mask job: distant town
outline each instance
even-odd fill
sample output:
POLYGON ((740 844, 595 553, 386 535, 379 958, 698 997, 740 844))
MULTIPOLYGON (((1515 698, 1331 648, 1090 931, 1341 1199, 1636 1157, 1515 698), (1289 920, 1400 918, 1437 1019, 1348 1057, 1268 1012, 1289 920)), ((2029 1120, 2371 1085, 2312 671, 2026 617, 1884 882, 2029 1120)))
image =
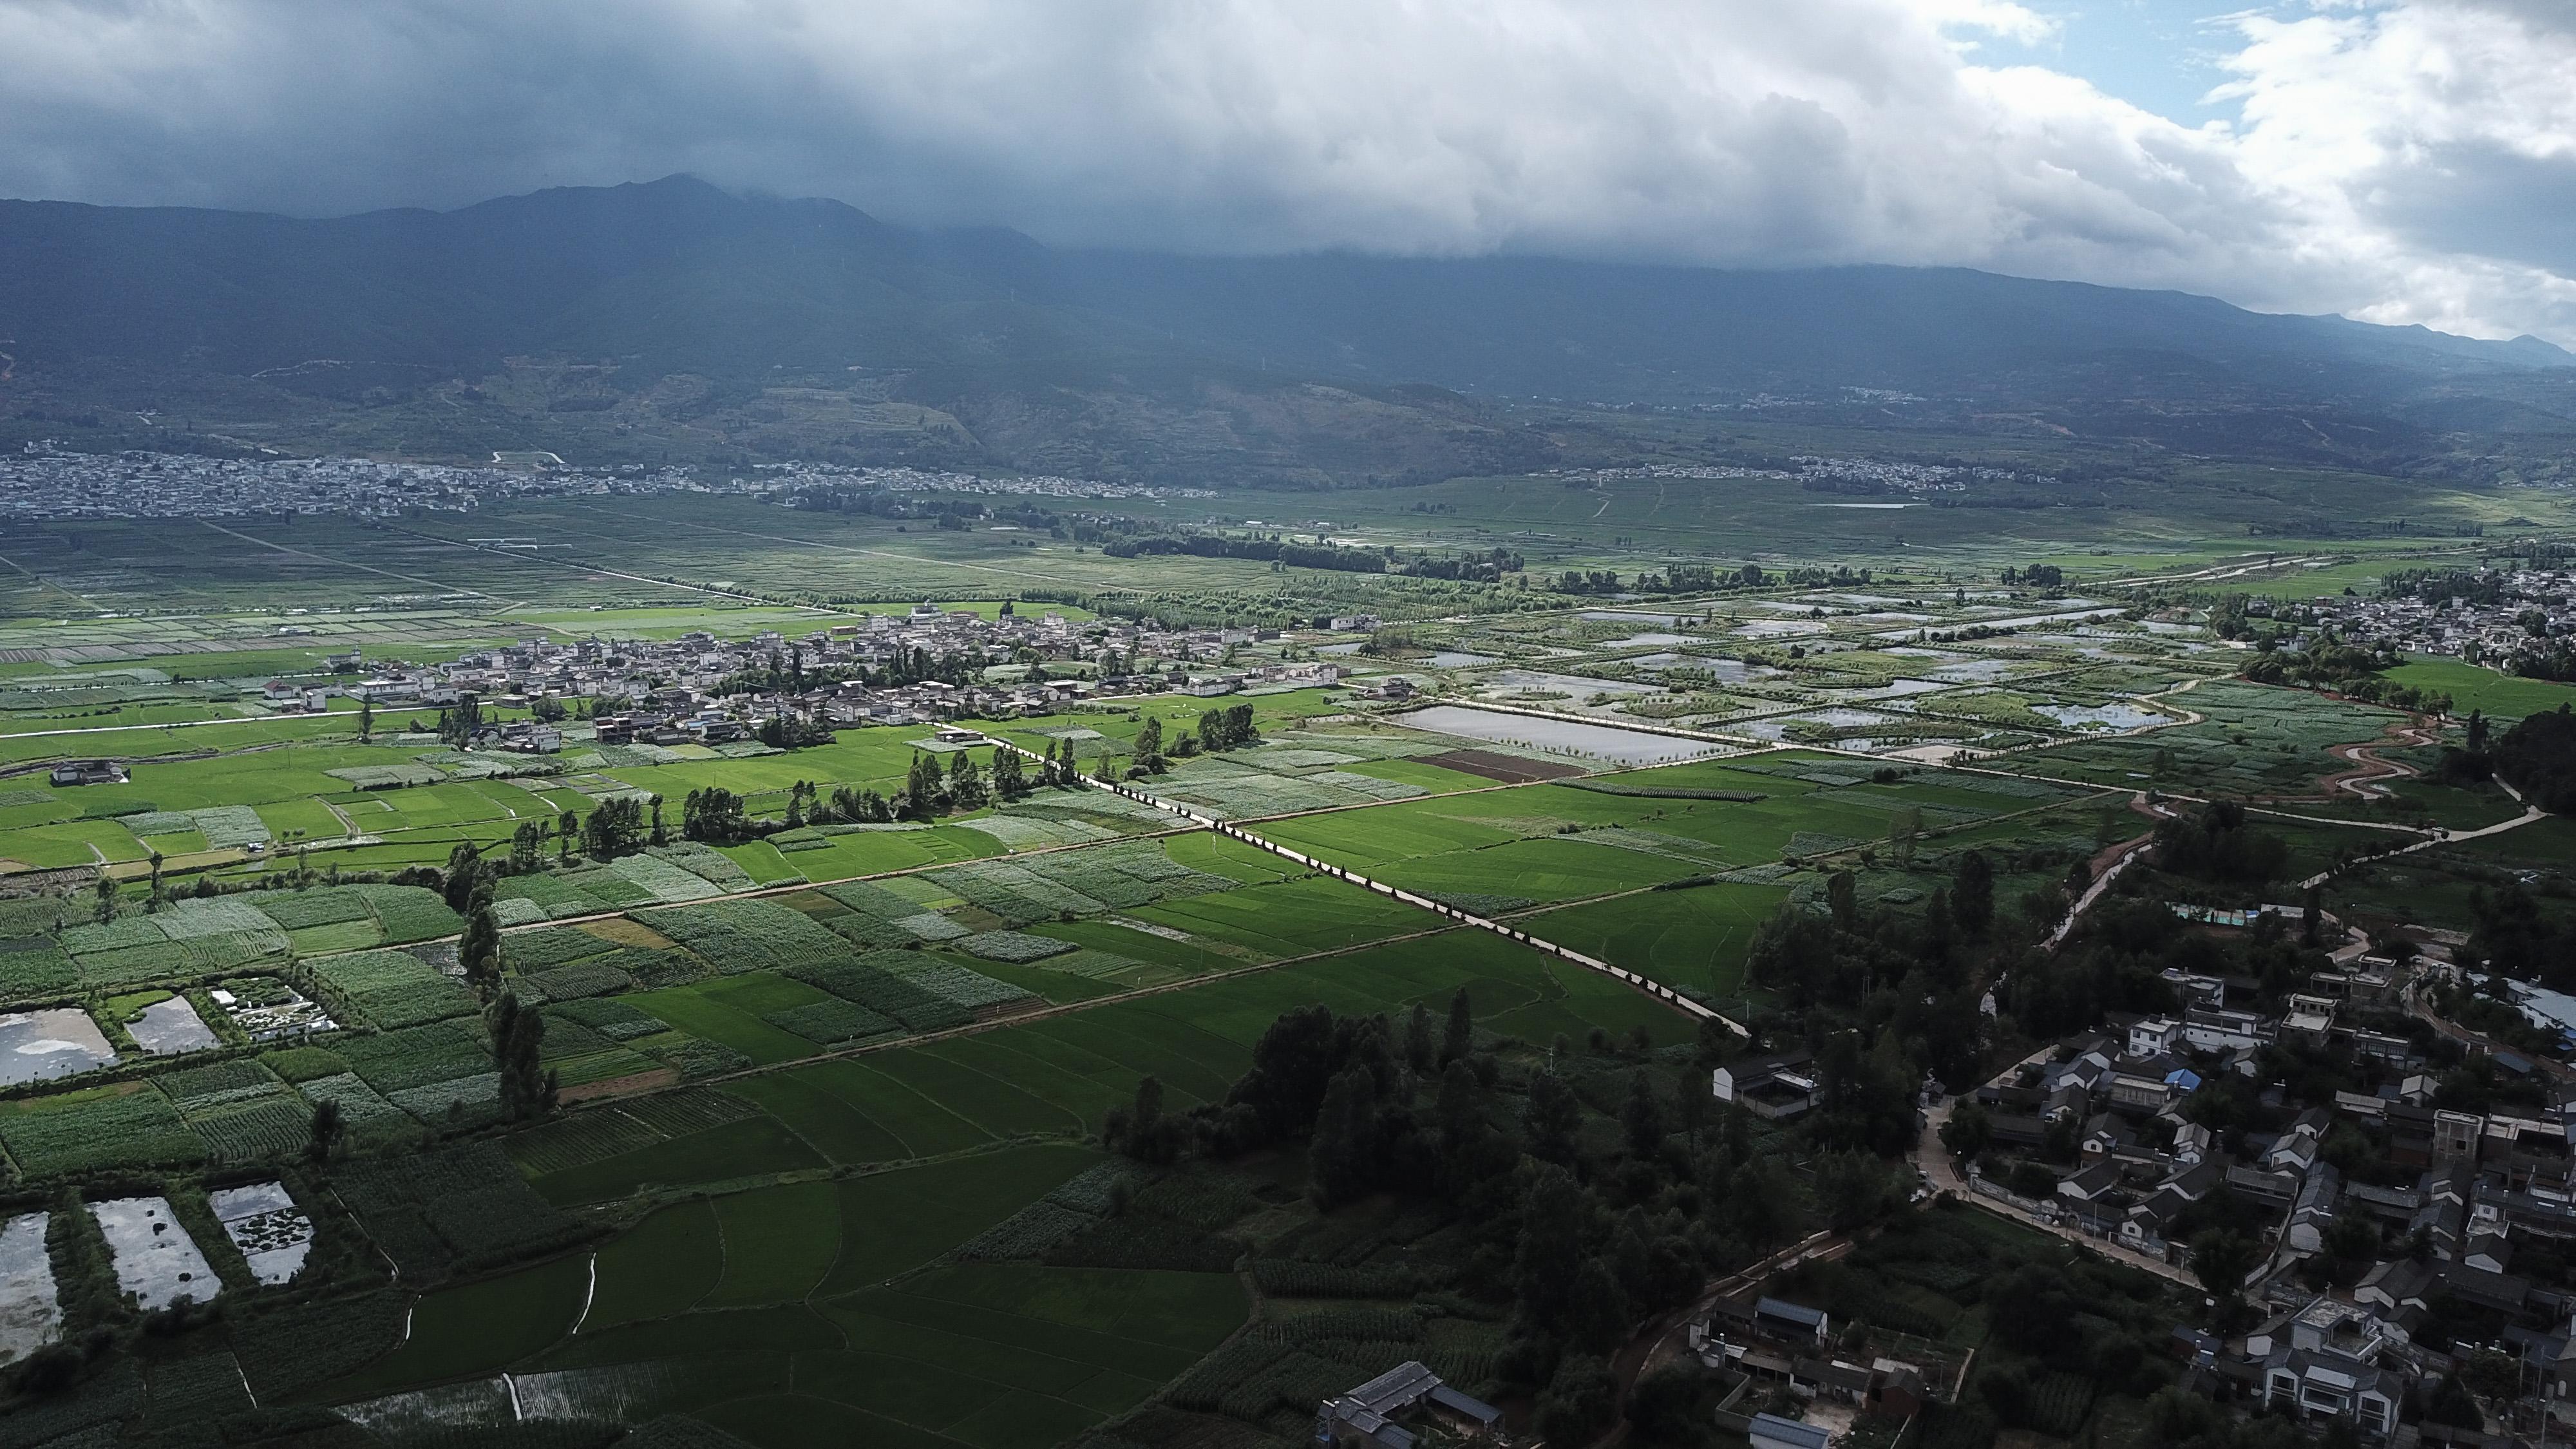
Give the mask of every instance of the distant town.
POLYGON ((496 455, 490 466, 472 467, 343 457, 238 459, 142 451, 82 454, 30 442, 16 455, 0 455, 0 520, 35 522, 132 518, 224 517, 311 513, 383 519, 414 511, 465 512, 507 499, 541 496, 627 494, 709 489, 686 467, 647 469, 640 464, 588 470, 563 467, 553 454, 496 455))
POLYGON ((340 456, 316 458, 230 458, 135 450, 107 453, 71 452, 50 443, 28 443, 16 454, 0 454, 0 519, 32 522, 89 519, 257 516, 304 512, 384 520, 412 511, 465 512, 517 498, 691 492, 778 495, 818 487, 1088 499, 1212 498, 1212 490, 1128 485, 1049 475, 993 477, 906 468, 854 468, 799 462, 753 465, 743 477, 681 465, 576 465, 546 451, 499 452, 482 467, 340 456))
POLYGON ((2569 636, 2576 636, 2576 572, 2563 568, 2530 567, 2501 570, 2441 570, 2394 574, 2376 594, 2324 598, 2305 604, 2277 607, 2264 599, 2249 600, 2247 614, 2330 628, 2348 641, 2406 652, 2447 656, 2514 672, 2549 674, 2543 669, 2516 669, 2519 661, 2545 662, 2550 655, 2565 656, 2569 636))
MULTIPOLYGON (((358 699, 375 708, 452 708, 466 702, 534 711, 530 719, 476 726, 472 743, 522 752, 549 753, 563 745, 567 700, 598 701, 588 732, 602 744, 724 744, 772 733, 1046 713, 1087 698, 1170 692, 1213 697, 1266 686, 1288 688, 1336 684, 1345 671, 1336 663, 1306 657, 1276 629, 1167 629, 1119 620, 1072 622, 1056 612, 983 615, 924 602, 905 614, 877 614, 794 637, 773 630, 730 641, 701 630, 667 641, 538 640, 468 653, 449 663, 370 674, 357 650, 330 658, 346 683, 281 678, 266 685, 267 702, 283 711, 323 711, 334 697, 358 699)), ((1376 627, 1375 616, 1352 615, 1317 621, 1344 632, 1376 627)), ((1410 686, 1398 676, 1376 687, 1401 698, 1410 686)))

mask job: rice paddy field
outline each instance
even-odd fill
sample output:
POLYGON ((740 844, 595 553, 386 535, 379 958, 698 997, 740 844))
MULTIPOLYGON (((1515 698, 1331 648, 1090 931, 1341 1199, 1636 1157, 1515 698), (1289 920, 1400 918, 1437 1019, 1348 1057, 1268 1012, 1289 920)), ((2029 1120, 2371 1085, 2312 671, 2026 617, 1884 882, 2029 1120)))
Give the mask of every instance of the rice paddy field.
MULTIPOLYGON (((1260 742, 1171 760, 1131 796, 1067 787, 933 821, 782 828, 741 844, 673 841, 596 858, 554 839, 492 887, 504 985, 537 1018, 562 1110, 531 1123, 506 1116, 494 1031, 457 955, 464 919, 436 889, 389 878, 612 800, 724 788, 773 821, 798 783, 893 792, 932 738, 927 726, 859 726, 805 748, 600 746, 576 727, 552 756, 454 752, 403 711, 275 715, 255 697, 262 675, 312 673, 339 647, 434 657, 544 629, 672 638, 701 627, 802 629, 834 615, 788 606, 708 606, 662 592, 594 610, 546 593, 508 619, 428 604, 314 617, 309 636, 128 618, 0 630, 0 1031, 69 1047, 61 1074, 0 1084, 0 1173, 27 1197, 148 1177, 220 1278, 228 1314, 136 1378, 131 1402, 326 1409, 382 1443, 434 1443, 540 1419, 638 1424, 678 1414, 762 1449, 820 1443, 1039 1449, 1126 1414, 1192 1415, 1190 1433, 1275 1433, 1352 1366, 1401 1349, 1475 1383, 1502 1347, 1500 1326, 1379 1302, 1329 1261, 1246 1259, 1271 1306, 1254 1336, 1238 1253, 1312 1221, 1295 1152, 1223 1185, 1141 1177, 1100 1149, 1102 1125, 1153 1076, 1170 1111, 1222 1101, 1283 1011, 1439 1016, 1464 991, 1481 1040, 1518 1053, 1615 1042, 1649 1063, 1696 1038, 1697 1021, 1633 987, 1200 827, 1200 816, 1611 963, 1723 1011, 1766 1005, 1744 972, 1755 930, 1780 910, 1819 910, 1828 876, 1850 870, 1864 909, 1914 910, 1969 848, 1994 861, 1999 902, 2148 827, 2131 802, 2149 793, 2255 801, 2304 875, 2420 819, 2470 829, 2515 817, 2495 790, 2397 780, 2381 798, 2330 792, 2338 747, 2384 740, 2398 713, 2244 682, 2199 623, 1955 581, 1429 619, 1386 641, 1306 631, 1263 649, 1336 649, 1360 686, 1251 693, 1260 742), (311 1278, 272 1284, 239 1261, 204 1185, 273 1180, 309 1218, 311 1278), (49 765, 110 752, 130 766, 124 784, 54 787, 49 765), (323 1194, 305 1152, 326 1107, 348 1141, 323 1194), (1309 1351, 1342 1315, 1380 1313, 1367 1346, 1309 1351)), ((2463 921, 2475 889, 2576 867, 2576 842, 2554 821, 2338 875, 2336 908, 2463 921)), ((1160 696, 975 726, 1010 744, 1123 763, 1148 716, 1178 727, 1209 701, 1160 696)), ((2559 689, 2422 660, 2396 672, 2506 717, 2559 689)))

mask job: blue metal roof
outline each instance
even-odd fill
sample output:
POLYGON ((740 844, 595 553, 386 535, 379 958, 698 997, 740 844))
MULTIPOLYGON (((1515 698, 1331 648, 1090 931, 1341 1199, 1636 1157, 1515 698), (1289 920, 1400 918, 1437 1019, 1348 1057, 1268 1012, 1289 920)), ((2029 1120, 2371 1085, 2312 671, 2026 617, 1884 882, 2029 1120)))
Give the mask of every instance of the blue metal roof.
POLYGON ((1500 1410, 1444 1384, 1431 1390, 1429 1397, 1432 1402, 1459 1414, 1488 1425, 1499 1422, 1503 1415, 1500 1410))
POLYGON ((1781 1300, 1765 1297, 1757 1300, 1756 1315, 1780 1318, 1810 1327, 1821 1327, 1827 1317, 1822 1311, 1781 1300))
POLYGON ((1756 1443, 1767 1442, 1794 1446, 1798 1449, 1826 1449, 1830 1442, 1830 1433, 1821 1427, 1783 1418, 1766 1413, 1753 1415, 1747 1437, 1756 1443))

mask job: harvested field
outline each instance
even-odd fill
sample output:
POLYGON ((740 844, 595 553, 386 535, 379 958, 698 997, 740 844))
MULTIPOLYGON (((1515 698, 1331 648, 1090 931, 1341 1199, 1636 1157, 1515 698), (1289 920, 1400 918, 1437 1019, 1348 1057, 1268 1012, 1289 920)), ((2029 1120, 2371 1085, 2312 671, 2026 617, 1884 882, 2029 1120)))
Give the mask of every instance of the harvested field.
POLYGON ((1517 784, 1579 776, 1585 773, 1580 767, 1481 750, 1463 749, 1416 757, 1418 762, 1442 767, 1505 783, 1517 784))

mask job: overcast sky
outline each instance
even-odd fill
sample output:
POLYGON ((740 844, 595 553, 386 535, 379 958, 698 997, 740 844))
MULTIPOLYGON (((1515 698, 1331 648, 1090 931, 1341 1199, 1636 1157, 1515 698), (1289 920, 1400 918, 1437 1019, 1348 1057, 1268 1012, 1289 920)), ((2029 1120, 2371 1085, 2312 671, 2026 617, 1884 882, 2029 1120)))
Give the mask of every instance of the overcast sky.
POLYGON ((331 214, 391 205, 446 207, 547 185, 612 183, 686 171, 734 188, 836 197, 893 221, 1011 225, 1049 242, 1263 253, 1329 247, 1418 254, 1526 253, 1738 264, 1929 263, 2213 293, 2244 305, 2576 342, 2576 0, 2263 0, 2247 10, 2158 0, 737 0, 0 0, 0 195, 123 204, 183 204, 331 214))

